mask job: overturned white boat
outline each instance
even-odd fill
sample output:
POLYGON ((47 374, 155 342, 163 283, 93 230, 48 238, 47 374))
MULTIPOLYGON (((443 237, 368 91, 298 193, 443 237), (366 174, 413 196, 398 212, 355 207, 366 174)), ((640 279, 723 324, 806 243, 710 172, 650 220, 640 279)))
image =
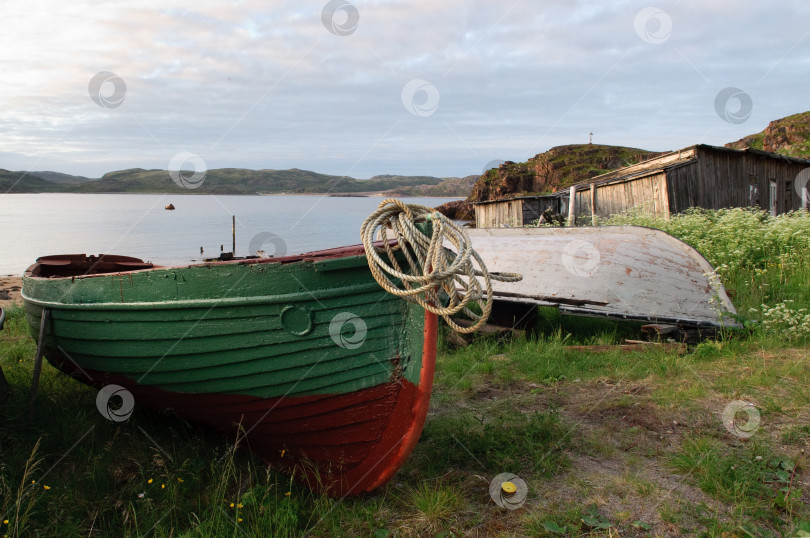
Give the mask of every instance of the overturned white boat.
POLYGON ((467 230, 474 245, 490 272, 521 272, 523 280, 515 283, 493 282, 494 293, 498 300, 507 303, 524 303, 558 307, 561 313, 676 325, 681 328, 713 328, 738 326, 731 316, 736 311, 708 261, 694 248, 660 230, 636 226, 605 226, 599 227, 547 228, 488 228, 467 230))

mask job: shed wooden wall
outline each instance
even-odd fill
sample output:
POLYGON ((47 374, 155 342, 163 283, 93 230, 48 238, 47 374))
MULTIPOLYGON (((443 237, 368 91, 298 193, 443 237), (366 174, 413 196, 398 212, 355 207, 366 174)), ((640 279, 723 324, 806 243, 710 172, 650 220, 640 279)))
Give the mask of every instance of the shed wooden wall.
POLYGON ((480 228, 508 226, 513 227, 523 226, 524 222, 523 217, 523 200, 508 200, 504 201, 475 205, 475 213, 476 227, 480 228))
POLYGON ((802 208, 801 194, 794 189, 797 175, 808 166, 804 163, 791 161, 750 152, 738 153, 698 147, 698 160, 688 165, 667 170, 668 190, 671 213, 678 213, 692 206, 713 209, 755 206, 766 210, 770 210, 770 186, 773 179, 776 184, 776 194, 775 213, 779 214, 802 208))
POLYGON ((685 165, 676 167, 666 171, 668 180, 667 187, 670 213, 675 214, 683 211, 691 207, 698 207, 701 201, 705 199, 703 192, 704 188, 700 179, 700 167, 698 161, 693 161, 685 165))
MULTIPOLYGON (((593 200, 596 209, 595 213, 598 218, 607 218, 613 215, 623 213, 635 207, 643 207, 645 212, 661 217, 669 217, 669 208, 666 175, 663 171, 631 180, 601 185, 596 185, 593 200)), ((590 223, 592 214, 590 189, 595 186, 586 186, 576 192, 576 202, 575 209, 578 223, 590 223)))

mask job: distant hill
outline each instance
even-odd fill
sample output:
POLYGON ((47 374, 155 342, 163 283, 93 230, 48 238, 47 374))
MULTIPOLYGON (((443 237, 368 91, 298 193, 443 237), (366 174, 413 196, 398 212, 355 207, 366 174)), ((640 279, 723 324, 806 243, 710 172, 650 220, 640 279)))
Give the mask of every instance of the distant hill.
POLYGON ((0 193, 21 193, 54 192, 63 190, 62 186, 26 172, 16 171, 17 172, 0 169, 0 193))
POLYGON ((72 184, 98 180, 98 178, 88 178, 84 176, 79 176, 49 171, 33 171, 35 172, 30 172, 30 174, 55 183, 63 183, 72 184))
MULTIPOLYGON (((415 196, 467 196, 475 178, 440 178, 429 176, 380 175, 367 179, 358 179, 347 176, 336 176, 297 169, 281 170, 253 170, 237 168, 228 168, 208 170, 196 189, 189 189, 175 183, 168 170, 133 168, 108 173, 97 179, 49 171, 41 172, 15 172, 0 170, 0 192, 63 192, 86 193, 172 193, 217 194, 263 194, 296 193, 313 194, 382 193, 415 196)), ((190 170, 183 175, 191 176, 190 170)))
POLYGON ((759 133, 747 136, 740 140, 726 144, 726 147, 737 149, 753 148, 799 158, 810 158, 810 111, 772 121, 764 130, 759 133))
POLYGON ((62 179, 60 183, 43 185, 43 190, 84 193, 172 193, 231 194, 314 193, 342 193, 381 192, 393 189, 421 185, 436 185, 442 182, 442 178, 423 176, 398 176, 394 175, 376 176, 365 181, 346 176, 335 176, 297 169, 283 170, 255 170, 228 168, 208 170, 197 189, 187 189, 175 183, 167 170, 134 168, 107 173, 98 180, 70 180, 79 176, 58 177, 67 175, 55 173, 37 174, 62 179))

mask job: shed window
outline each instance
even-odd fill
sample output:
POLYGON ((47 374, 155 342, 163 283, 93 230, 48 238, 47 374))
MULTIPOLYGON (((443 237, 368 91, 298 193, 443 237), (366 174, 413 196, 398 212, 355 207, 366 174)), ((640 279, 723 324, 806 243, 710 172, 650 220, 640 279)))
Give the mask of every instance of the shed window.
POLYGON ((751 175, 749 178, 749 207, 760 207, 760 203, 759 188, 756 176, 751 175))
POLYGON ((776 216, 778 207, 777 190, 777 184, 776 180, 770 180, 770 196, 769 200, 770 202, 769 206, 770 216, 776 216))

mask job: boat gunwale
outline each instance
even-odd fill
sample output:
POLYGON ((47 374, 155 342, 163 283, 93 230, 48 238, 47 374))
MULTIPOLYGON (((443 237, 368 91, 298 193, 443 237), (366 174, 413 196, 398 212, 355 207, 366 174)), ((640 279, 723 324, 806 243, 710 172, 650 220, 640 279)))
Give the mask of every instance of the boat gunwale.
MULTIPOLYGON (((356 257, 366 257, 365 248, 363 244, 356 244, 278 257, 260 258, 256 257, 226 260, 218 260, 184 264, 170 265, 155 265, 146 268, 90 274, 82 274, 45 277, 32 274, 41 263, 37 261, 24 270, 23 279, 33 279, 45 281, 57 281, 65 279, 83 279, 114 275, 119 276, 162 270, 172 270, 207 267, 212 267, 258 265, 277 263, 283 265, 302 262, 316 263, 318 262, 356 257)), ((382 248, 383 241, 374 241, 373 246, 382 248)), ((389 245, 393 246, 397 245, 397 240, 389 239, 389 245)), ((41 256, 41 258, 57 256, 70 256, 71 254, 41 256)), ((100 253, 99 257, 110 255, 100 253)))
MULTIPOLYGON (((38 282, 61 282, 106 277, 120 277, 138 274, 201 268, 225 268, 233 266, 243 267, 266 264, 317 263, 326 261, 356 258, 367 262, 364 245, 360 244, 322 250, 276 258, 254 258, 208 262, 171 266, 157 266, 141 269, 91 274, 45 277, 32 274, 39 265, 39 261, 28 267, 23 276, 23 281, 30 280, 38 282)), ((301 292, 279 295, 240 297, 229 297, 156 301, 69 303, 49 301, 34 298, 25 293, 24 285, 20 294, 24 301, 42 307, 79 310, 95 309, 100 310, 143 310, 159 307, 166 309, 174 309, 271 304, 286 302, 300 302, 301 292)), ((318 299, 338 297, 342 295, 369 292, 383 289, 375 282, 307 292, 310 296, 316 295, 318 299)), ((374 246, 383 246, 383 241, 377 241, 374 246)), ((389 240, 389 244, 395 245, 397 240, 389 240)))

